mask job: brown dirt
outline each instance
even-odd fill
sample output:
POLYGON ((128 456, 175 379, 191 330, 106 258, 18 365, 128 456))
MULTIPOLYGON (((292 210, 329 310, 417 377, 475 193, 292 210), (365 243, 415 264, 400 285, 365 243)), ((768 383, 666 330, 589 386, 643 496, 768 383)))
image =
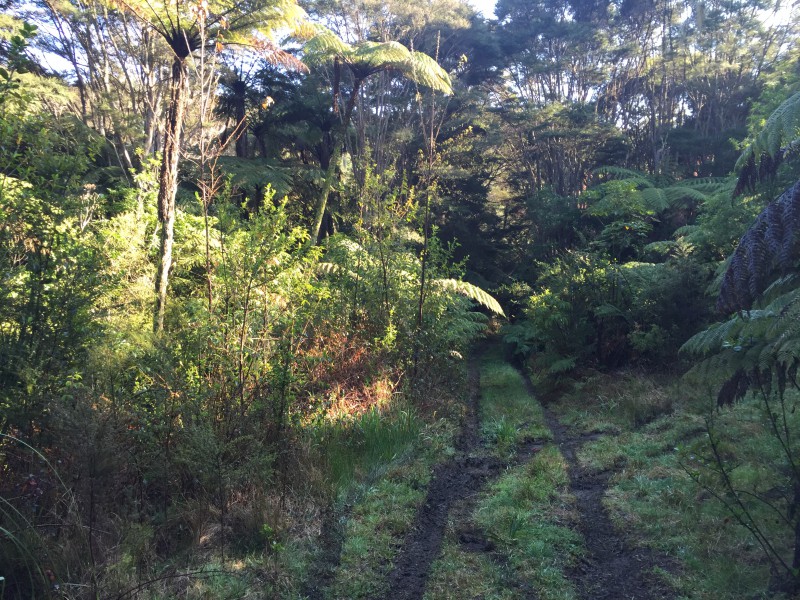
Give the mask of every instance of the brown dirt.
MULTIPOLYGON (((583 443, 601 438, 601 434, 574 435, 557 419, 553 413, 545 408, 545 417, 554 439, 567 462, 570 482, 570 490, 575 497, 580 519, 579 530, 583 537, 587 555, 567 574, 575 583, 582 599, 589 600, 671 600, 677 597, 673 589, 653 573, 653 567, 659 567, 667 572, 675 569, 674 564, 667 558, 650 549, 637 546, 632 538, 616 529, 602 501, 612 472, 595 473, 581 467, 575 453, 583 443)), ((530 395, 535 394, 528 378, 524 377, 530 395)))
MULTIPOLYGON (((454 457, 435 467, 426 498, 389 575, 389 591, 385 600, 419 600, 423 597, 431 566, 439 555, 449 516, 456 524, 456 533, 463 550, 486 553, 503 567, 507 566, 506 559, 488 538, 470 519, 478 493, 487 483, 501 474, 506 467, 527 462, 543 445, 531 441, 518 449, 516 460, 509 463, 482 454, 479 421, 480 380, 477 358, 473 356, 469 369, 470 397, 454 457)), ((587 555, 567 574, 574 582, 583 600, 673 600, 676 596, 672 589, 651 572, 655 566, 670 571, 675 568, 669 560, 649 549, 637 546, 629 536, 616 530, 602 501, 611 473, 593 473, 581 467, 575 453, 582 443, 599 438, 600 434, 574 435, 549 411, 544 411, 555 441, 568 463, 570 490, 575 497, 580 517, 579 530, 584 539, 587 555)), ((306 591, 312 600, 321 599, 337 561, 341 543, 340 532, 328 531, 328 546, 325 550, 328 565, 319 572, 320 579, 306 591)), ((508 579, 504 582, 522 599, 537 600, 536 592, 529 583, 516 580, 510 569, 502 568, 508 579)), ((532 385, 523 374, 529 393, 534 396, 532 385)))

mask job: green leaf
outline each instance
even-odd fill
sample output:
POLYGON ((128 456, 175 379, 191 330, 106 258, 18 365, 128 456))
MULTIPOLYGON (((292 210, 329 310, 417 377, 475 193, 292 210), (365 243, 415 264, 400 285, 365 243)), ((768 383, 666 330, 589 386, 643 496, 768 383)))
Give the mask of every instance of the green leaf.
POLYGON ((477 302, 500 316, 506 316, 499 302, 492 296, 481 288, 470 283, 454 279, 437 279, 430 282, 434 285, 444 290, 454 292, 465 296, 477 302))

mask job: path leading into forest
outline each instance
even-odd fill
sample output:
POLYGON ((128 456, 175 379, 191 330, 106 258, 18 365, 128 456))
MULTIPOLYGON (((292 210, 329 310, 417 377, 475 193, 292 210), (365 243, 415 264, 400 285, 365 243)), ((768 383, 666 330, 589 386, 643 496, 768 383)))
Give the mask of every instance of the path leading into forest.
MULTIPOLYGON (((674 592, 664 583, 652 575, 653 566, 670 569, 669 561, 650 550, 635 546, 615 528, 602 501, 612 472, 592 473, 580 466, 575 453, 583 443, 597 439, 598 435, 573 435, 550 411, 545 410, 546 421, 556 443, 567 461, 571 493, 575 496, 580 518, 579 530, 585 540, 586 556, 568 574, 575 584, 581 598, 596 600, 608 599, 665 600, 674 598, 674 592)), ((388 600, 415 600, 422 599, 431 565, 439 554, 449 514, 457 506, 453 521, 468 520, 477 493, 492 479, 498 476, 508 465, 493 457, 481 455, 480 423, 479 419, 480 377, 477 359, 473 358, 470 365, 470 397, 467 415, 457 447, 457 456, 436 467, 426 500, 398 557, 390 577, 388 600)), ((483 534, 466 527, 459 534, 460 542, 470 550, 492 553, 494 560, 503 560, 483 534)), ((516 465, 526 462, 540 446, 530 444, 518 452, 516 465)), ((535 591, 523 582, 516 583, 520 598, 537 598, 535 591)), ((528 378, 522 374, 532 401, 536 401, 534 391, 528 378)))
MULTIPOLYGON (((458 531, 461 544, 467 550, 494 553, 493 545, 482 532, 468 524, 478 493, 489 482, 498 477, 510 464, 481 452, 482 442, 480 435, 479 403, 480 397, 480 373, 477 358, 473 357, 470 362, 469 373, 469 400, 461 434, 456 443, 456 456, 435 468, 426 499, 417 515, 410 534, 397 558, 389 579, 389 597, 393 600, 413 600, 422 599, 431 566, 440 552, 449 514, 460 524, 458 531)), ((542 445, 530 443, 518 449, 514 464, 519 464, 528 460, 542 445)), ((536 598, 535 594, 521 582, 514 582, 521 598, 536 598)))
MULTIPOLYGON (((602 501, 608 486, 608 482, 613 472, 609 471, 594 473, 582 467, 577 459, 576 452, 584 443, 598 439, 600 434, 574 435, 548 409, 544 408, 545 419, 561 452, 568 464, 570 491, 574 495, 580 516, 580 532, 583 537, 587 556, 568 574, 575 583, 582 599, 589 600, 621 600, 625 599, 648 600, 668 600, 675 597, 675 593, 668 585, 652 574, 652 569, 657 566, 666 571, 675 568, 667 558, 649 549, 636 546, 614 526, 602 501)), ((535 397, 533 386, 525 375, 521 372, 530 396, 535 397)))
MULTIPOLYGON (((468 551, 487 553, 493 561, 508 565, 507 560, 482 531, 475 529, 471 518, 480 490, 510 467, 525 464, 542 447, 541 443, 529 442, 517 448, 516 456, 510 463, 492 456, 485 451, 480 432, 480 369, 478 357, 472 357, 469 369, 469 400, 460 435, 457 440, 455 456, 435 467, 426 498, 398 555, 389 576, 387 600, 422 600, 432 564, 439 556, 448 522, 453 522, 462 548, 468 551)), ((651 572, 655 566, 668 571, 673 568, 668 559, 652 551, 633 544, 633 540, 615 528, 602 501, 612 472, 594 473, 582 467, 576 456, 582 444, 599 438, 600 434, 574 435, 545 407, 545 421, 568 465, 570 492, 574 495, 579 516, 578 528, 584 540, 585 554, 579 563, 566 572, 583 600, 673 600, 675 592, 651 572)), ((538 600, 538 595, 530 582, 512 580, 510 585, 517 599, 538 600)), ((521 373, 532 402, 537 402, 531 382, 521 373)), ((328 582, 319 582, 318 592, 328 582)), ((311 594, 311 598, 321 598, 323 594, 311 594)))

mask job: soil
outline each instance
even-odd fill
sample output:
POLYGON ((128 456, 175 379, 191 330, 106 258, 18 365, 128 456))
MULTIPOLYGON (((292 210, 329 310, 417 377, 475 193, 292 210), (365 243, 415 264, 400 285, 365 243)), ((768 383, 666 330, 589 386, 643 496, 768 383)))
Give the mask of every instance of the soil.
MULTIPOLYGON (((650 549, 635 545, 633 539, 616 529, 602 501, 608 486, 612 471, 597 473, 581 467, 575 454, 582 444, 599 439, 602 434, 574 435, 557 419, 553 413, 545 408, 545 417, 554 439, 568 464, 570 490, 574 496, 580 517, 579 531, 583 536, 587 555, 568 574, 575 584, 583 600, 671 600, 676 597, 674 590, 652 572, 656 566, 665 571, 674 571, 675 565, 667 558, 650 549)), ((533 397, 534 391, 528 378, 523 375, 529 392, 533 397)))
MULTIPOLYGON (((480 381, 477 358, 473 357, 469 369, 470 397, 453 458, 435 467, 427 495, 390 573, 387 600, 419 600, 423 597, 431 566, 439 555, 448 521, 456 523, 456 533, 462 548, 467 551, 485 553, 505 568, 507 561, 490 540, 471 520, 478 492, 510 466, 525 463, 543 446, 538 442, 528 442, 518 449, 515 459, 510 463, 481 453, 479 413, 480 381)), ((570 486, 580 517, 579 530, 584 538, 586 557, 567 573, 583 600, 672 600, 677 596, 668 585, 652 573, 654 566, 671 572, 675 567, 667 558, 635 544, 633 539, 615 528, 602 501, 612 472, 594 473, 582 468, 575 453, 583 443, 599 438, 600 434, 574 435, 546 408, 545 415, 554 440, 568 463, 570 486)), ((340 532, 329 531, 326 551, 328 566, 320 570, 317 584, 307 591, 312 600, 320 599, 338 559, 330 556, 340 550, 340 532)), ((512 569, 502 568, 505 575, 513 580, 504 582, 520 599, 537 600, 537 593, 528 582, 514 580, 512 569)), ((528 378, 523 375, 530 394, 536 396, 528 378)))

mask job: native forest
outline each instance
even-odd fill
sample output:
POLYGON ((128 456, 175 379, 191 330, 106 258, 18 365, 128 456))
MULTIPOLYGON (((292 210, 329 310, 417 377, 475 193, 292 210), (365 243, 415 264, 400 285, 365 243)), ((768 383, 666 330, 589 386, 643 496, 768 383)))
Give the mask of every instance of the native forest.
POLYGON ((800 3, 784 0, 157 0, 0 0, 0 600, 797 600, 800 590, 800 3))

